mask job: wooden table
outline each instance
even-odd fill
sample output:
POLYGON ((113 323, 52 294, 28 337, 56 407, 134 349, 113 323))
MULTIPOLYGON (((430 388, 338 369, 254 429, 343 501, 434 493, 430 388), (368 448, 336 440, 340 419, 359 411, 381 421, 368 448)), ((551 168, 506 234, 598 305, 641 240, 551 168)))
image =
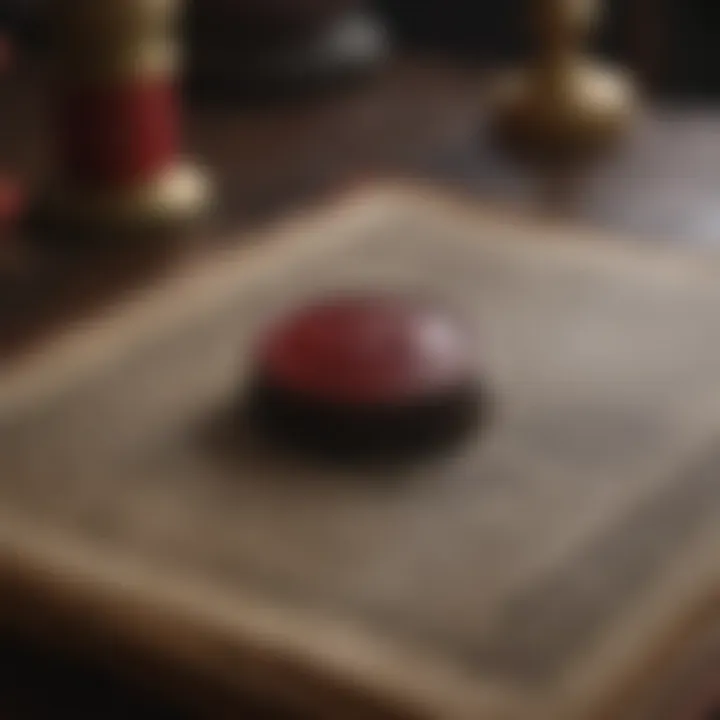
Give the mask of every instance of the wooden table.
MULTIPOLYGON (((484 133, 483 77, 478 70, 453 66, 430 58, 409 58, 397 61, 369 84, 332 95, 272 106, 195 108, 188 115, 189 148, 215 170, 224 205, 211 228, 192 244, 195 252, 238 229, 269 219, 341 187, 375 177, 412 176, 455 185, 481 198, 512 204, 532 213, 542 209, 544 195, 533 178, 495 154, 484 133)), ((708 110, 651 106, 644 112, 626 146, 595 169, 584 182, 569 212, 581 221, 649 237, 647 241, 720 245, 720 115, 708 110)), ((148 281, 168 258, 127 248, 96 251, 41 248, 20 237, 8 240, 0 258, 0 351, 9 352, 38 337, 54 326, 85 312, 141 281, 148 281)), ((73 665, 7 637, 0 650, 0 716, 22 720, 54 717, 59 711, 81 716, 124 717, 185 717, 159 708, 95 670, 73 665)), ((33 72, 21 71, 0 88, 0 162, 32 184, 42 176, 48 155, 42 125, 42 96, 33 72)))

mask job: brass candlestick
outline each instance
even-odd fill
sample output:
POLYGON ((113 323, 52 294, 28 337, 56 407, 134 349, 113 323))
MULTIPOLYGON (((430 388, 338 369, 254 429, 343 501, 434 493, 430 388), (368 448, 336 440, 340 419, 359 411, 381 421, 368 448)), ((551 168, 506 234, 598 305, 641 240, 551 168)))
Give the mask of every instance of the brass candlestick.
POLYGON ((534 0, 534 28, 539 50, 535 65, 527 70, 512 73, 501 81, 494 99, 492 127, 496 137, 505 148, 525 158, 565 163, 582 160, 604 148, 626 129, 633 113, 635 99, 632 84, 623 72, 603 66, 589 58, 582 52, 582 43, 597 20, 598 10, 596 0, 534 0))

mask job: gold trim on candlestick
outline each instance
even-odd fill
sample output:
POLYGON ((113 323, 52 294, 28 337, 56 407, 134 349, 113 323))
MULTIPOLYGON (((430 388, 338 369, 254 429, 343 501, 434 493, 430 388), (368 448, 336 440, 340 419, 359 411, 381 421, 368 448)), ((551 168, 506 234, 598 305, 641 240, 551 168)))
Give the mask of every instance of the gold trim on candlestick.
POLYGON ((205 174, 192 164, 178 163, 148 182, 131 187, 100 190, 93 188, 70 188, 61 183, 50 189, 46 202, 39 207, 37 213, 44 227, 58 226, 67 230, 90 231, 116 233, 141 231, 181 224, 201 216, 213 202, 213 187, 205 174))
POLYGON ((55 28, 59 28, 61 36, 71 42, 80 45, 91 43, 100 36, 109 43, 140 37, 172 35, 178 15, 179 0, 53 0, 51 7, 51 19, 55 28))
POLYGON ((61 85, 72 87, 103 86, 112 86, 120 83, 125 84, 136 81, 146 81, 158 78, 176 76, 180 68, 181 60, 179 49, 171 42, 143 47, 129 47, 113 54, 93 53, 93 63, 87 63, 85 51, 64 54, 53 69, 61 85))
POLYGON ((144 74, 154 75, 175 73, 181 61, 180 47, 176 37, 177 0, 55 0, 53 22, 55 41, 55 71, 71 80, 96 82, 120 80, 144 74))

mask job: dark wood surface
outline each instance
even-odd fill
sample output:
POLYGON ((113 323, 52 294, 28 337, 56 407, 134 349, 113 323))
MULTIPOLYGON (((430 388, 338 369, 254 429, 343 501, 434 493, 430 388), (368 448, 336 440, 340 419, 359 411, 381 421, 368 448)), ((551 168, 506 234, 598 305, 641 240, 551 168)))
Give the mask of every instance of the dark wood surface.
MULTIPOLYGON (((400 59, 379 76, 361 86, 291 102, 252 107, 222 106, 195 108, 188 114, 188 147, 215 172, 223 205, 207 232, 192 240, 194 253, 231 231, 260 223, 346 185, 376 177, 420 177, 458 186, 480 198, 508 203, 527 213, 541 210, 547 196, 538 181, 495 154, 484 133, 483 77, 480 71, 429 58, 400 59)), ((587 175, 566 211, 582 222, 648 237, 649 242, 720 244, 720 113, 708 108, 671 107, 648 103, 626 145, 587 175)), ((173 253, 140 251, 138 247, 87 249, 50 248, 22 234, 4 238, 0 264, 0 350, 7 353, 110 300, 138 282, 147 282, 171 258, 173 253)), ((73 665, 9 638, 1 643, 0 710, 2 717, 30 720, 69 712, 77 716, 134 717, 152 713, 156 717, 183 717, 180 713, 165 712, 94 670, 73 665)), ((30 71, 21 69, 0 88, 0 166, 36 188, 46 169, 48 155, 40 82, 30 71)))

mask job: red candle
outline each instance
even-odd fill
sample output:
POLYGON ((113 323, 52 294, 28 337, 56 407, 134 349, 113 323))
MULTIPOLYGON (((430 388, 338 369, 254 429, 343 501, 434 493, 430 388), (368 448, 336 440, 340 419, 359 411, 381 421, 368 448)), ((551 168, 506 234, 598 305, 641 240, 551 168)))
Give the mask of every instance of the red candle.
POLYGON ((176 92, 173 81, 166 78, 140 79, 68 90, 60 100, 60 159, 68 179, 79 186, 121 187, 150 180, 174 162, 179 144, 179 111, 176 92))
POLYGON ((205 211, 212 195, 203 174, 180 157, 180 100, 177 89, 180 57, 176 21, 180 0, 54 0, 52 27, 54 34, 54 110, 56 170, 52 188, 46 193, 43 212, 54 225, 67 220, 74 231, 87 229, 94 236, 99 229, 124 232, 164 225, 177 226, 205 211))

